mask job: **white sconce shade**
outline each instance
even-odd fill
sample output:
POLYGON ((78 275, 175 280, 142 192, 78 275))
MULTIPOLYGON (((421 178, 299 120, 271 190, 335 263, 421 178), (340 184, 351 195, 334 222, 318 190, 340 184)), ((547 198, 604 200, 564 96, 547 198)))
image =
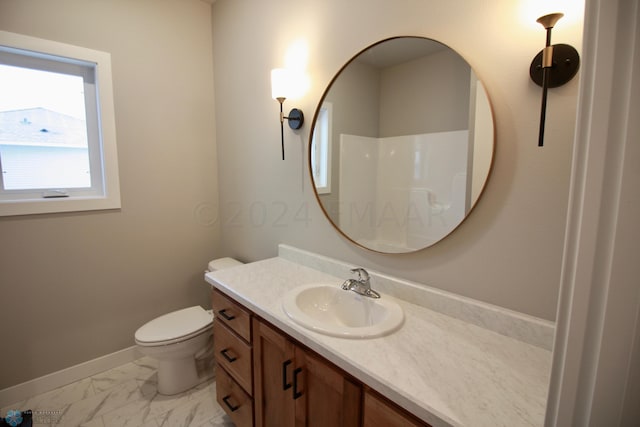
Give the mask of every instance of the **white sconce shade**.
POLYGON ((288 97, 290 89, 289 84, 291 80, 291 74, 289 70, 282 68, 276 68, 271 71, 271 80, 272 98, 278 100, 280 97, 285 99, 288 97))

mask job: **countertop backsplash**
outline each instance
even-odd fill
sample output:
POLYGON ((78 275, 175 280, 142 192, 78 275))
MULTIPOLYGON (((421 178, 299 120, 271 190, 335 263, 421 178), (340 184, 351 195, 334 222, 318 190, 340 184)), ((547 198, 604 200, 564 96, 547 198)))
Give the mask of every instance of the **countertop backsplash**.
MULTIPOLYGON (((437 289, 428 285, 413 282, 389 276, 371 269, 367 268, 373 289, 403 300, 484 328, 495 332, 547 350, 552 350, 555 326, 552 322, 472 299, 437 289)), ((346 279, 354 277, 350 270, 358 266, 347 263, 280 243, 278 253, 279 257, 322 272, 346 279)))

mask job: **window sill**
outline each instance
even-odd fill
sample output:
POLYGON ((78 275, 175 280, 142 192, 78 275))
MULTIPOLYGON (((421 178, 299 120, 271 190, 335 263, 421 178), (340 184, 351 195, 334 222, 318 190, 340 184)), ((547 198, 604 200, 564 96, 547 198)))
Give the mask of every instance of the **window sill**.
POLYGON ((119 195, 108 197, 71 197, 47 199, 33 199, 4 201, 0 201, 0 217, 52 213, 71 212, 119 209, 121 206, 119 195))

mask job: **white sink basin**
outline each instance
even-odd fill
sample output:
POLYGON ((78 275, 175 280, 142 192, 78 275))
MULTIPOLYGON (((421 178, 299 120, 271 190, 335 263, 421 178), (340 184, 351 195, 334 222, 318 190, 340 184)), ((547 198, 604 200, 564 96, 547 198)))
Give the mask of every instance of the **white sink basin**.
POLYGON ((402 308, 390 297, 383 295, 378 299, 362 296, 352 291, 343 290, 338 284, 312 284, 298 287, 287 293, 283 299, 283 310, 293 321, 306 328, 323 334, 347 338, 370 338, 382 336, 391 333, 400 327, 404 318, 402 308))

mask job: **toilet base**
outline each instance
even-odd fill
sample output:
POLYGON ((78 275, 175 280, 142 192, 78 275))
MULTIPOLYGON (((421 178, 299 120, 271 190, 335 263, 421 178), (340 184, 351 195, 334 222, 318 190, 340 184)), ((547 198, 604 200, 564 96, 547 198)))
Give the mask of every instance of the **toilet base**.
POLYGON ((196 306, 167 314, 148 322, 136 331, 134 338, 142 354, 157 360, 158 364, 157 375, 157 392, 162 395, 174 395, 190 389, 199 384, 200 380, 197 369, 196 356, 201 356, 208 347, 212 347, 212 315, 200 307, 196 306), (196 323, 192 332, 180 334, 168 334, 167 329, 171 330, 171 324, 184 321, 183 317, 194 316, 190 311, 195 311, 196 323))
POLYGON ((157 370, 158 380, 157 389, 159 394, 164 395, 174 395, 190 389, 199 384, 199 378, 196 366, 196 362, 195 357, 192 356, 181 359, 163 360, 158 360, 158 372, 157 370))
POLYGON ((200 380, 198 372, 196 355, 201 356, 202 352, 212 345, 212 335, 210 329, 201 334, 181 342, 167 345, 153 346, 139 346, 142 353, 157 360, 158 364, 157 375, 157 390, 160 395, 174 395, 190 389, 199 384, 200 380))

